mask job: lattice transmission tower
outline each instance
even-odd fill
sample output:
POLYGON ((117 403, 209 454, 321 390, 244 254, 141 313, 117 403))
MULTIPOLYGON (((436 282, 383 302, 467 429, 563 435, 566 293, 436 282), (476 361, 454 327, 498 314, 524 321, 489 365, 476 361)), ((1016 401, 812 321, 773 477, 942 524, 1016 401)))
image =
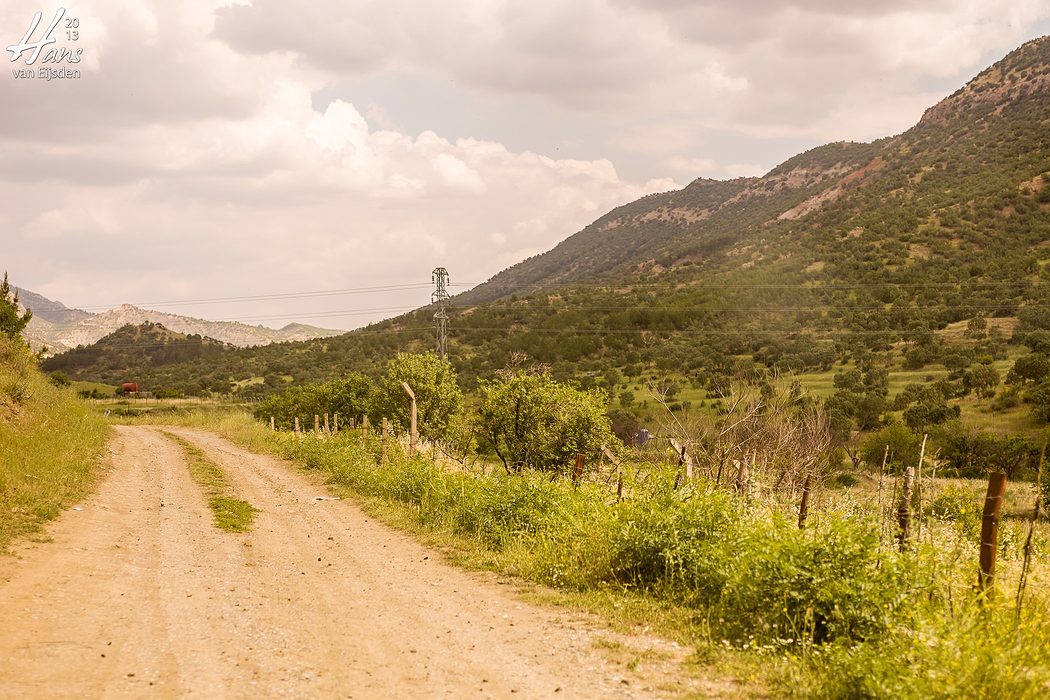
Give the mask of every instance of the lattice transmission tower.
POLYGON ((446 288, 449 278, 447 270, 443 267, 433 269, 432 280, 437 287, 432 294, 432 303, 438 303, 438 309, 435 313, 437 351, 439 358, 444 359, 447 354, 448 330, 448 318, 447 307, 450 296, 446 288))

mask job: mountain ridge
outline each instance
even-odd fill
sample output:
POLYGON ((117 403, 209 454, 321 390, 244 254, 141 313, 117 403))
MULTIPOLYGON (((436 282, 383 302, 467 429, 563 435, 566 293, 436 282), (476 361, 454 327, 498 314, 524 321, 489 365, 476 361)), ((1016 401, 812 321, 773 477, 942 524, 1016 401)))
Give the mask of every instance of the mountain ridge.
POLYGON ((177 333, 206 336, 239 347, 246 347, 281 342, 299 341, 341 335, 347 331, 321 328, 293 322, 278 329, 232 321, 214 321, 147 309, 127 304, 99 313, 70 308, 59 302, 22 288, 17 288, 22 306, 33 310, 33 316, 25 332, 26 338, 35 349, 48 348, 48 353, 53 354, 77 347, 90 345, 122 327, 147 323, 159 324, 177 333))

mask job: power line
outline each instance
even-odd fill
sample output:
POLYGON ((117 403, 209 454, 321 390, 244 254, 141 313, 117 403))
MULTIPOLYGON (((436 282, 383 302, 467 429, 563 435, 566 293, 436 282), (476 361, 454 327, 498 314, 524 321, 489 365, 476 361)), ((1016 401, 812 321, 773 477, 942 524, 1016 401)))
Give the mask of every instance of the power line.
MULTIPOLYGON (((550 283, 448 282, 446 286, 472 289, 484 284, 494 289, 504 290, 581 289, 617 291, 627 289, 670 289, 683 291, 700 290, 791 290, 812 291, 902 288, 906 289, 976 287, 988 288, 1005 287, 1029 287, 1031 282, 1023 280, 1014 282, 992 282, 968 281, 909 283, 888 282, 884 283, 818 284, 808 283, 749 284, 717 283, 692 284, 687 282, 677 283, 626 282, 616 283, 588 283, 572 282, 550 283)), ((172 299, 167 300, 126 302, 139 307, 174 306, 196 304, 215 304, 302 299, 360 294, 406 291, 429 288, 429 283, 405 283, 401 284, 364 287, 204 298, 172 299)), ((76 307, 83 310, 119 308, 123 303, 87 305, 76 307)))

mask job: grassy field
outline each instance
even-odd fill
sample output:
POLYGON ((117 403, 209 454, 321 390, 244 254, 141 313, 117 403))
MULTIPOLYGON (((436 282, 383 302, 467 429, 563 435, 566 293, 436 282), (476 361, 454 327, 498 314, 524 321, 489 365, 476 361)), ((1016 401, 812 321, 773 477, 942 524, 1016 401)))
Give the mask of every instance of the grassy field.
POLYGON ((110 429, 102 417, 78 400, 73 389, 56 387, 36 369, 35 362, 24 350, 6 337, 0 334, 0 552, 5 551, 14 538, 35 534, 42 524, 85 495, 95 483, 102 452, 110 429))

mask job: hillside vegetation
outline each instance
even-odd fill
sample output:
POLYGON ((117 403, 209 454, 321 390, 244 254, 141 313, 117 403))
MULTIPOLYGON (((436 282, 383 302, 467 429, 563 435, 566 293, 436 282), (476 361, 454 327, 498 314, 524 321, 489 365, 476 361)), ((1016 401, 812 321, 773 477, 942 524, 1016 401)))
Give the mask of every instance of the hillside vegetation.
POLYGON ((147 322, 140 325, 125 325, 92 345, 78 348, 43 360, 41 367, 47 372, 61 372, 73 379, 82 379, 112 384, 138 381, 139 374, 149 368, 190 361, 215 359, 233 346, 211 338, 180 333, 168 329, 162 325, 147 322))
POLYGON ((0 552, 4 551, 14 538, 35 532, 43 522, 56 516, 66 507, 85 495, 93 483, 108 431, 104 420, 78 400, 70 389, 57 387, 37 369, 35 360, 22 340, 0 333, 0 552))

